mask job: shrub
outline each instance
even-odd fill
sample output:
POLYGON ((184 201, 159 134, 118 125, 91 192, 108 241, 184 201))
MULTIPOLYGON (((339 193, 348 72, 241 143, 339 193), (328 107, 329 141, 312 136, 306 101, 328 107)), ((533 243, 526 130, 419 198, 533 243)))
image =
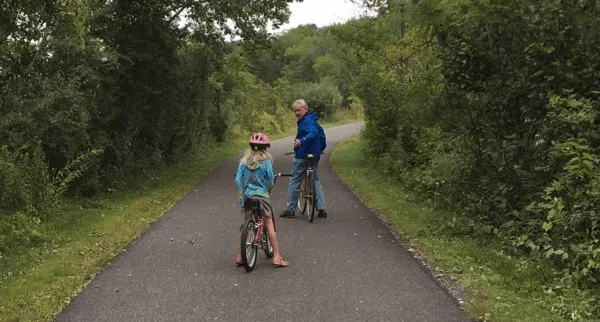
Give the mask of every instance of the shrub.
POLYGON ((342 97, 333 79, 328 77, 327 77, 316 83, 303 83, 298 86, 295 92, 297 98, 303 98, 308 104, 310 109, 318 114, 320 118, 328 119, 332 117, 338 107, 341 105, 342 97))
POLYGON ((17 211, 23 211, 29 213, 38 214, 42 213, 49 204, 52 194, 52 190, 46 166, 40 149, 33 149, 34 152, 23 153, 10 151, 6 145, 0 148, 0 220, 4 217, 17 211))

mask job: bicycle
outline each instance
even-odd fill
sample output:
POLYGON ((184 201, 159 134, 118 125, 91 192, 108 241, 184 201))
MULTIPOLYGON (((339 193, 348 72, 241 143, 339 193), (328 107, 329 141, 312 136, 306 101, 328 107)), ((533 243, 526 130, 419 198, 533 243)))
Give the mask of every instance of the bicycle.
MULTIPOLYGON (((262 249, 268 259, 273 258, 273 249, 269 239, 268 231, 264 224, 260 202, 256 199, 246 197, 244 204, 246 209, 250 209, 251 217, 245 220, 245 221, 241 228, 241 237, 242 263, 247 272, 254 270, 258 254, 258 248, 262 249)), ((280 173, 275 176, 275 183, 277 178, 283 176, 291 176, 291 174, 280 173)), ((275 224, 275 220, 273 217, 273 224, 275 224)))
MULTIPOLYGON (((316 208, 316 192, 314 176, 313 162, 316 157, 312 154, 308 154, 306 158, 307 162, 307 167, 305 171, 304 177, 300 187, 299 193, 299 197, 297 203, 297 210, 302 214, 306 214, 311 224, 314 220, 316 208)), ((287 152, 286 155, 290 155, 296 152, 287 152)))

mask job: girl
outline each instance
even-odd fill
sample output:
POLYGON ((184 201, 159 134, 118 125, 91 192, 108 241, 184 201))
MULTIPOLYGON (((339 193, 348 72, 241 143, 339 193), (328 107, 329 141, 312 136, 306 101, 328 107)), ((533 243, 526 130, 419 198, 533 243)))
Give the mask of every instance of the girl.
MULTIPOLYGON (((267 135, 262 133, 254 133, 250 138, 249 142, 250 148, 241 160, 236 174, 235 183, 239 194, 242 211, 247 219, 250 217, 249 210, 244 203, 247 197, 258 200, 261 204, 261 208, 271 244, 273 248, 273 264, 279 267, 286 267, 290 264, 282 258, 279 251, 273 219, 273 212, 269 198, 269 193, 272 189, 274 185, 273 163, 271 155, 265 150, 270 147, 270 141, 267 135)), ((242 265, 241 248, 235 260, 236 265, 242 265)))

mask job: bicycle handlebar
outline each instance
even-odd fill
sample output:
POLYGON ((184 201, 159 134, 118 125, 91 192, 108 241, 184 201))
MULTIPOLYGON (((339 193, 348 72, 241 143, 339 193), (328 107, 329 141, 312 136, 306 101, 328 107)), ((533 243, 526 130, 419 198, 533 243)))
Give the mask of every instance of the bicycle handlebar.
MULTIPOLYGON (((291 177, 291 173, 277 173, 276 175, 275 173, 275 178, 280 177, 291 177)), ((237 174, 232 175, 235 177, 236 175, 237 174)))
POLYGON ((277 173, 274 177, 274 184, 276 184, 278 176, 279 177, 291 177, 291 173, 277 173))
MULTIPOLYGON (((284 153, 286 155, 290 155, 295 154, 295 151, 293 151, 284 153)), ((323 155, 326 153, 322 151, 320 154, 323 155)))

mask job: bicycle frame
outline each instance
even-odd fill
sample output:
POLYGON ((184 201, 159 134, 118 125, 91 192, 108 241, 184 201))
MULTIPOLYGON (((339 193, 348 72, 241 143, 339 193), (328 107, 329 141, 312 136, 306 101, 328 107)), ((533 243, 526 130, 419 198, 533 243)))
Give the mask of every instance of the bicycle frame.
MULTIPOLYGON (((299 191, 298 208, 300 213, 304 214, 305 212, 309 219, 309 222, 313 222, 315 213, 316 201, 316 189, 314 184, 315 180, 315 171, 313 167, 313 163, 315 159, 315 155, 309 153, 306 158, 307 164, 306 170, 304 172, 304 177, 302 180, 299 191), (304 201, 300 200, 303 199, 304 201)), ((288 155, 292 154, 295 152, 289 152, 284 154, 288 155)))
MULTIPOLYGON (((255 244, 258 244, 260 241, 265 229, 260 203, 255 200, 251 198, 247 198, 247 201, 251 202, 250 209, 252 217, 256 223, 257 235, 254 241, 255 244)), ((290 177, 292 175, 288 173, 279 173, 275 175, 274 181, 274 185, 277 181, 277 178, 284 176, 290 177)), ((273 218, 273 224, 275 227, 275 221, 273 218)))
POLYGON ((310 180, 314 181, 314 170, 312 164, 312 159, 313 161, 312 155, 308 155, 310 156, 306 159, 307 161, 307 168, 305 171, 303 183, 301 187, 301 191, 303 198, 311 197, 307 194, 308 187, 312 183, 308 181, 310 180))
POLYGON ((247 199, 251 202, 250 211, 255 223, 256 234, 254 239, 253 244, 257 246, 261 246, 262 238, 264 234, 265 227, 262 214, 260 205, 258 201, 251 199, 247 199))
MULTIPOLYGON (((246 218, 244 223, 241 228, 241 240, 242 262, 247 272, 253 271, 256 261, 257 251, 260 247, 264 251, 267 258, 271 258, 273 255, 273 249, 269 240, 268 231, 265 231, 264 217, 261 210, 261 202, 256 199, 247 197, 244 202, 244 211, 251 213, 246 218)), ((289 174, 280 174, 275 175, 275 182, 278 176, 289 176, 289 174)), ((273 224, 275 229, 275 222, 273 218, 273 224)))

